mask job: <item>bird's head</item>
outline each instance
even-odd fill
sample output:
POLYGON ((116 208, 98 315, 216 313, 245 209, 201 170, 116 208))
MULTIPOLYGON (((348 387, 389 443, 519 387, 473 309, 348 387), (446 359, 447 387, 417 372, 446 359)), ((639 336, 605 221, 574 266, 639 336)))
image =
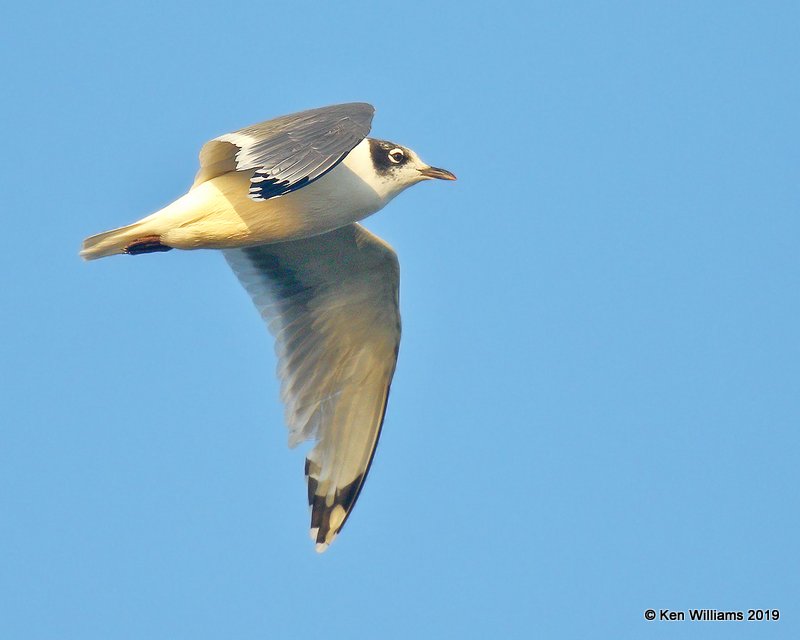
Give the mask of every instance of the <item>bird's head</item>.
POLYGON ((446 170, 431 166, 421 160, 413 150, 392 142, 368 138, 369 150, 371 162, 378 182, 386 194, 390 198, 407 188, 421 181, 431 179, 456 180, 456 175, 446 170))

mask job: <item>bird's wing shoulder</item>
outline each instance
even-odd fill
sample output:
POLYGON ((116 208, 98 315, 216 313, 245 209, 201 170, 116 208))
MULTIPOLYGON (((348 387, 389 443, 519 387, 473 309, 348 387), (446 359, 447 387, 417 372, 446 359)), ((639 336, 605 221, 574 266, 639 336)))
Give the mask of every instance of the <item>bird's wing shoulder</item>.
POLYGON ((220 175, 233 171, 252 171, 249 195, 254 200, 263 200, 287 194, 314 181, 335 167, 369 132, 374 111, 371 105, 364 103, 348 103, 309 110, 276 118, 220 136, 206 143, 200 151, 200 169, 195 179, 194 186, 220 175))
POLYGON ((400 337, 399 293, 399 268, 396 254, 388 245, 356 223, 325 234, 292 242, 223 251, 228 261, 253 300, 275 338, 282 399, 285 404, 290 446, 311 438, 318 442, 306 458, 306 470, 311 518, 311 534, 319 550, 326 549, 345 522, 356 501, 367 474, 379 438, 391 381, 395 368, 400 337))

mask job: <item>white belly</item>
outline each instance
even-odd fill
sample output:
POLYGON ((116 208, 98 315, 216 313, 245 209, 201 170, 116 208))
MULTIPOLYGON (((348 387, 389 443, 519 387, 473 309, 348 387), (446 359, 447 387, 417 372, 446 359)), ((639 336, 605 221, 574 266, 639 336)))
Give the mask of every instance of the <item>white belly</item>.
POLYGON ((286 195, 260 202, 253 201, 248 197, 250 172, 228 173, 200 184, 170 205, 147 219, 166 245, 183 249, 208 248, 227 248, 278 242, 317 235, 362 219, 382 208, 386 202, 375 190, 357 176, 347 165, 345 161, 313 183, 286 195))

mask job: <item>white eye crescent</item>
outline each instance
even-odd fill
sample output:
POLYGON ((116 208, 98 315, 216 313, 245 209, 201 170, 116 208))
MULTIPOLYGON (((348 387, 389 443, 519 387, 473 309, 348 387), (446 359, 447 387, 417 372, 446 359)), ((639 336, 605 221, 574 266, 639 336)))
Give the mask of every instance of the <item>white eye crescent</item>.
POLYGON ((392 163, 397 164, 401 163, 405 159, 405 154, 403 150, 399 148, 393 148, 389 153, 389 158, 392 163))

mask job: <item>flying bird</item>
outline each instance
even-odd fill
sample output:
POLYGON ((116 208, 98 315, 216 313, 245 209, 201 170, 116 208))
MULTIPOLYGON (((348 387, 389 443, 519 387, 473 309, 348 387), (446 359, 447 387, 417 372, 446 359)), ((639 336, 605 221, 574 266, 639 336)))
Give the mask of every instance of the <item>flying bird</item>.
POLYGON ((365 103, 348 103, 286 115, 218 137, 206 143, 200 151, 200 169, 189 191, 166 207, 130 225, 86 238, 80 254, 86 261, 118 254, 136 255, 177 249, 221 249, 275 338, 290 448, 307 439, 316 441, 305 462, 312 535, 317 551, 325 551, 344 525, 363 487, 379 438, 397 358, 401 331, 399 308, 399 265, 394 249, 357 222, 379 210, 406 188, 428 179, 456 180, 451 172, 425 164, 409 147, 368 137, 375 108, 365 103))

